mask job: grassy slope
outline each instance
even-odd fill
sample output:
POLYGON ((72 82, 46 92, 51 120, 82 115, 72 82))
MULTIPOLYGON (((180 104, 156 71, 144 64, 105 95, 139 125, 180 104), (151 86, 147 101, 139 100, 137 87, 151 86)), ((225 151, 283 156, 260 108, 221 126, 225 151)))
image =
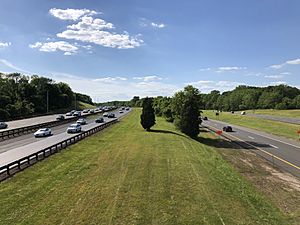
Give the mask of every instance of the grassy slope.
POLYGON ((251 113, 260 114, 272 115, 276 116, 287 117, 296 118, 296 117, 300 118, 300 111, 299 109, 289 110, 281 110, 265 109, 260 109, 258 110, 254 110, 256 111, 251 110, 247 110, 247 112, 251 113))
POLYGON ((83 103, 85 102, 78 101, 77 104, 78 104, 78 108, 81 110, 86 109, 92 109, 96 108, 96 106, 88 104, 89 103, 83 103))
POLYGON ((292 124, 274 121, 258 118, 243 116, 237 114, 235 115, 230 114, 232 113, 227 112, 223 112, 218 116, 220 117, 216 117, 214 112, 212 111, 207 110, 203 111, 203 113, 204 117, 205 115, 212 119, 219 120, 232 124, 240 125, 246 127, 255 129, 267 132, 273 134, 289 138, 296 140, 298 140, 299 137, 297 133, 297 130, 299 130, 299 125, 292 124))
POLYGON ((222 158, 215 149, 191 139, 174 130, 173 125, 159 118, 155 127, 157 132, 146 132, 142 130, 139 121, 139 111, 135 110, 127 118, 107 130, 70 147, 66 150, 47 159, 18 174, 13 178, 0 184, 0 224, 173 224, 222 224, 222 220, 227 224, 276 224, 280 225, 289 224, 286 218, 250 185, 226 162, 222 158))

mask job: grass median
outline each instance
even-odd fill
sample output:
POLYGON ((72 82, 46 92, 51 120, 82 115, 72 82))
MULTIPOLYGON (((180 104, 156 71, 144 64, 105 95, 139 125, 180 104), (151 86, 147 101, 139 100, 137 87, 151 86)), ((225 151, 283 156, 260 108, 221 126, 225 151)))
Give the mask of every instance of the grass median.
POLYGON ((134 110, 119 123, 70 147, 62 152, 34 165, 10 179, 0 183, 0 224, 135 224, 232 224, 276 224, 281 225, 290 224, 290 218, 284 215, 243 178, 230 164, 223 160, 215 148, 208 144, 209 140, 202 137, 198 141, 189 138, 174 129, 173 124, 165 122, 162 118, 157 118, 157 123, 152 132, 147 132, 142 129, 139 123, 140 110, 134 110))
POLYGON ((236 114, 232 114, 228 112, 225 112, 219 113, 219 116, 216 116, 214 111, 209 110, 204 110, 202 116, 206 116, 210 119, 218 120, 234 125, 238 125, 254 129, 259 130, 276 135, 277 135, 295 140, 299 140, 299 135, 297 132, 299 129, 299 125, 275 121, 259 118, 244 116, 236 114))

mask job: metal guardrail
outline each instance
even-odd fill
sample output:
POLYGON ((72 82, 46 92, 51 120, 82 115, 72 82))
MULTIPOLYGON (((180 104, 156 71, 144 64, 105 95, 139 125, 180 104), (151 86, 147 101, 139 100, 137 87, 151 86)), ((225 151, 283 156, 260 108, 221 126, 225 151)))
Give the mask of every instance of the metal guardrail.
POLYGON ((105 123, 81 133, 56 144, 46 148, 27 156, 10 163, 4 166, 0 167, 0 181, 2 181, 25 169, 39 161, 43 160, 51 155, 56 153, 63 149, 87 137, 100 131, 109 126, 118 122, 118 118, 109 122, 105 123))

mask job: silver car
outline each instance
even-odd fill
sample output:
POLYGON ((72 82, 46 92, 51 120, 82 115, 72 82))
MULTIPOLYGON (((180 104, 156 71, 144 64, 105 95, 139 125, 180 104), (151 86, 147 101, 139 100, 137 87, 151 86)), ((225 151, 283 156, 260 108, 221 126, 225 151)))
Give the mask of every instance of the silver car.
POLYGON ((42 128, 38 130, 34 133, 35 138, 36 137, 43 137, 52 135, 52 132, 50 128, 42 128))
POLYGON ((87 123, 86 119, 82 118, 79 119, 75 122, 79 124, 81 125, 83 125, 87 124, 87 123))
POLYGON ((71 124, 67 129, 67 133, 76 133, 81 131, 81 125, 77 123, 75 124, 71 124))

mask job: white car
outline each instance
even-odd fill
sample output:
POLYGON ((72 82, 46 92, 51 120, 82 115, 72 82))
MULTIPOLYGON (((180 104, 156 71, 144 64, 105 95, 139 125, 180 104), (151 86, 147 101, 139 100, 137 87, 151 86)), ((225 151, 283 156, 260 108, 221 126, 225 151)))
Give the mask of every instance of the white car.
POLYGON ((108 113, 106 111, 104 114, 103 112, 103 117, 108 117, 108 113))
POLYGON ((76 123, 82 125, 88 124, 87 123, 87 121, 83 118, 79 118, 81 119, 78 119, 76 123))
POLYGON ((77 123, 75 124, 71 124, 67 129, 67 133, 76 133, 81 131, 81 125, 77 123))
POLYGON ((42 137, 49 136, 53 133, 52 132, 50 128, 42 128, 38 130, 34 133, 35 138, 36 137, 42 137))

